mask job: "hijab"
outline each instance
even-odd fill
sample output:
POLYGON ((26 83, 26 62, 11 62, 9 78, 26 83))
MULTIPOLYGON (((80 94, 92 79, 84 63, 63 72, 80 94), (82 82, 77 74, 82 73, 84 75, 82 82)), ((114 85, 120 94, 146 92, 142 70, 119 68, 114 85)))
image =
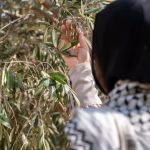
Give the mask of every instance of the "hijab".
MULTIPOLYGON (((107 87, 108 91, 111 91, 118 80, 126 80, 137 81, 143 83, 150 83, 150 0, 118 0, 113 2, 100 12, 96 16, 93 34, 93 53, 92 55, 94 77, 95 75, 95 72, 99 70, 94 69, 94 64, 96 63, 100 64, 98 69, 102 71, 103 79, 107 87)), ((105 91, 103 85, 98 81, 96 76, 95 79, 104 93, 105 91)))

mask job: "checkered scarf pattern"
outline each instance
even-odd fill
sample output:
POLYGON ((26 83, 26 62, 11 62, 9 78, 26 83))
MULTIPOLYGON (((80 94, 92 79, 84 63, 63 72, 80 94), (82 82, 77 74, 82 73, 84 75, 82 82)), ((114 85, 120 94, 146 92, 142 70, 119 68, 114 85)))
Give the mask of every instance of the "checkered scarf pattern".
MULTIPOLYGON (((113 90, 109 93, 109 98, 107 102, 105 103, 103 108, 107 108, 104 114, 102 110, 102 108, 91 108, 93 109, 86 108, 86 110, 78 109, 75 114, 73 119, 66 125, 65 131, 71 143, 71 147, 70 150, 88 150, 107 149, 111 150, 115 148, 116 148, 113 142, 116 141, 116 129, 116 125, 112 122, 113 114, 112 112, 119 112, 127 117, 133 126, 135 130, 140 131, 135 133, 148 133, 149 133, 150 129, 150 84, 142 84, 137 82, 125 81, 118 81, 113 90), (109 125, 104 123, 108 123, 106 119, 109 119, 109 125), (110 132, 106 129, 111 129, 111 132, 110 132), (111 142, 113 143, 111 146, 111 142), (112 115, 111 117, 109 116, 112 115), (110 142, 107 141, 112 141, 110 142), (98 143, 103 143, 101 144, 98 143)), ((146 137, 142 137, 144 142, 146 142, 146 149, 150 149, 147 143, 149 143, 149 137, 147 140, 146 137)), ((134 147, 130 147, 133 145, 131 145, 127 148, 134 150, 137 149, 134 147)), ((136 142, 140 142, 135 140, 133 137, 133 143, 136 142)), ((139 145, 140 150, 142 145, 139 145)), ((131 134, 129 130, 128 132, 131 134)), ((117 135, 118 137, 118 132, 117 135)), ((143 149, 145 148, 144 146, 143 149)))
POLYGON ((145 131, 150 130, 150 84, 142 84, 138 82, 132 82, 127 80, 125 81, 120 81, 116 84, 114 89, 109 93, 109 99, 106 103, 105 105, 114 110, 122 113, 127 116, 130 120, 131 123, 139 130, 145 131))

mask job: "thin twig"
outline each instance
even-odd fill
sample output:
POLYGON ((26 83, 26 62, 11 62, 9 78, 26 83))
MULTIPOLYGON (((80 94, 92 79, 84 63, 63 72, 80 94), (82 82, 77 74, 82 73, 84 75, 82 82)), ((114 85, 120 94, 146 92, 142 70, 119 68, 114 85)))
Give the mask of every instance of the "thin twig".
POLYGON ((33 62, 23 61, 11 61, 9 62, 1 62, 5 64, 6 63, 8 64, 13 63, 24 63, 31 64, 35 64, 33 62))
POLYGON ((0 37, 0 44, 4 42, 11 31, 12 29, 12 23, 11 25, 4 36, 2 37, 0 37))
POLYGON ((42 10, 35 7, 32 8, 33 11, 41 16, 45 17, 46 18, 51 22, 59 23, 58 19, 54 18, 54 16, 47 13, 43 11, 42 10))
POLYGON ((12 21, 0 29, 0 31, 4 30, 4 29, 13 24, 24 18, 27 18, 25 17, 29 16, 29 13, 28 15, 24 15, 12 21))
POLYGON ((17 19, 21 17, 23 16, 19 14, 13 14, 9 11, 4 9, 2 9, 3 13, 7 14, 12 20, 17 19))

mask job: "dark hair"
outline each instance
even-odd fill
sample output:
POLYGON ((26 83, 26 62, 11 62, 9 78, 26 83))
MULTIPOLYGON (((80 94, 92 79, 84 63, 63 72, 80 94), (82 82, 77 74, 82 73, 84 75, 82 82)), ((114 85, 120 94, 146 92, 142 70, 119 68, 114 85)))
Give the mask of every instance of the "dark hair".
POLYGON ((119 0, 114 2, 109 5, 99 13, 97 14, 95 22, 95 26, 93 34, 93 62, 96 56, 101 66, 103 74, 109 92, 113 88, 115 83, 119 80, 125 80, 138 81, 142 83, 150 83, 150 0, 119 0))

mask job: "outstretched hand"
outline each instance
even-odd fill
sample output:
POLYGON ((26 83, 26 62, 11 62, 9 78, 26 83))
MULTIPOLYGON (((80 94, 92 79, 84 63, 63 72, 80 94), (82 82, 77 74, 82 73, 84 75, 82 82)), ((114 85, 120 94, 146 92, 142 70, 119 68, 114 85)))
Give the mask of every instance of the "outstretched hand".
POLYGON ((71 20, 67 20, 66 23, 61 26, 62 37, 60 38, 65 42, 63 43, 67 44, 71 38, 71 33, 72 31, 70 30, 74 30, 73 32, 77 32, 78 34, 78 39, 79 43, 70 50, 74 53, 77 53, 77 56, 75 57, 71 57, 63 55, 64 60, 66 63, 69 69, 72 69, 73 68, 78 64, 86 62, 90 62, 90 58, 88 45, 87 44, 83 33, 80 28, 76 27, 76 26, 72 29, 71 28, 71 20), (66 35, 66 33, 69 33, 69 36, 66 35))

